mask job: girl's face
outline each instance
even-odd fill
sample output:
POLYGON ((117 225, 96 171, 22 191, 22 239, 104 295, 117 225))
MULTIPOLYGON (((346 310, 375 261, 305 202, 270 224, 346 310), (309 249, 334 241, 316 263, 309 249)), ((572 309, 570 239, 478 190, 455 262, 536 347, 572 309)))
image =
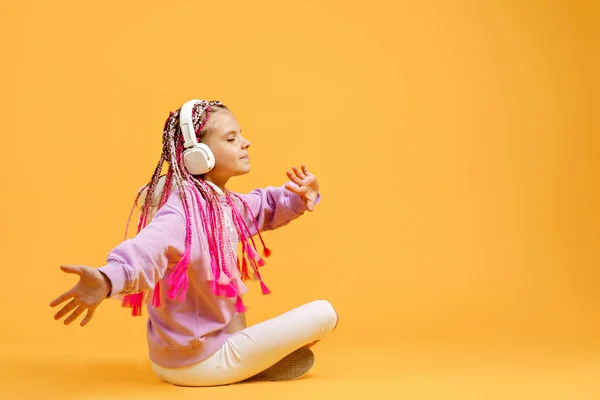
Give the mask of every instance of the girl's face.
POLYGON ((251 143, 243 137, 238 121, 232 113, 226 110, 219 110, 219 111, 211 113, 210 118, 211 129, 200 141, 209 146, 215 157, 215 166, 206 176, 212 178, 213 181, 219 181, 224 184, 231 177, 245 174, 250 171, 250 162, 248 153, 248 149, 251 143))

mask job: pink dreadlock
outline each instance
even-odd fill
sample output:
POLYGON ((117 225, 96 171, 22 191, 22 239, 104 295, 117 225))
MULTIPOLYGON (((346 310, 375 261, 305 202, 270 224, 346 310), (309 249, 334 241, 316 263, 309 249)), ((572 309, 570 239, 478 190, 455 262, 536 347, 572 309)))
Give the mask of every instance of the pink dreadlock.
MULTIPOLYGON (((186 223, 185 250, 181 258, 165 279, 170 288, 166 293, 169 298, 183 301, 189 285, 187 271, 190 262, 192 238, 191 209, 186 193, 191 192, 192 199, 198 204, 211 265, 211 290, 215 295, 236 298, 236 310, 243 313, 246 309, 240 295, 240 287, 236 285, 227 267, 227 259, 234 261, 240 272, 242 281, 251 279, 248 263, 253 270, 253 276, 260 281, 263 294, 270 294, 269 290, 264 283, 258 269, 264 265, 271 252, 266 246, 260 234, 258 224, 244 198, 225 189, 226 200, 232 211, 233 222, 242 248, 241 258, 230 241, 229 235, 223 232, 223 223, 225 216, 216 191, 204 179, 191 175, 183 164, 184 139, 179 128, 179 110, 170 113, 163 130, 163 148, 160 159, 149 183, 144 186, 137 195, 129 215, 125 231, 126 240, 132 215, 142 193, 147 189, 137 229, 138 234, 148 223, 148 219, 155 191, 165 162, 169 165, 159 203, 158 208, 162 207, 167 201, 171 193, 174 181, 179 190, 179 195, 183 203, 186 223), (238 199, 251 215, 263 248, 263 255, 259 256, 251 232, 234 203, 232 197, 238 199), (201 197, 205 200, 205 209, 202 205, 201 197)), ((212 129, 208 123, 211 113, 228 109, 218 101, 201 101, 194 106, 192 117, 198 140, 212 129)), ((145 296, 144 291, 125 295, 121 306, 132 308, 132 316, 142 316, 142 306, 145 296)), ((152 305, 160 308, 160 281, 157 281, 153 290, 152 305)))

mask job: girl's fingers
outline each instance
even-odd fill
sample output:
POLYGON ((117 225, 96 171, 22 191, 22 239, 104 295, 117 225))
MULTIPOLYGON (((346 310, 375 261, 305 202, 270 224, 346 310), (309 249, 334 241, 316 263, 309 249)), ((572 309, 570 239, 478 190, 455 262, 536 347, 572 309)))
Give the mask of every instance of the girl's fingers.
MULTIPOLYGON (((73 297, 72 293, 72 289, 61 295, 50 302, 50 307, 54 307, 73 297)), ((61 265, 60 268, 63 271, 67 273, 76 274, 82 276, 83 271, 79 266, 75 266, 61 265)))
POLYGON ((306 204, 307 204, 307 210, 311 212, 314 210, 314 202, 312 200, 308 200, 306 204))
POLYGON ((55 314, 54 319, 57 320, 61 318, 66 314, 72 310, 77 306, 74 299, 65 306, 58 312, 55 314))
POLYGON ((58 297, 51 302, 49 306, 54 307, 59 304, 64 302, 72 297, 71 290, 69 290, 58 297))
POLYGON ((300 188, 289 183, 288 182, 285 186, 285 188, 294 193, 301 195, 300 188))
POLYGON ((80 306, 78 306, 75 310, 64 322, 65 325, 67 325, 74 321, 76 319, 82 314, 85 309, 84 307, 80 306))
POLYGON ((82 326, 82 327, 88 324, 91 320, 94 314, 95 310, 93 309, 88 309, 86 315, 82 321, 81 320, 80 326, 82 326))
POLYGON ((310 176, 311 174, 308 170, 306 166, 303 163, 302 165, 302 169, 303 173, 307 176, 310 176))
POLYGON ((82 274, 82 269, 78 266, 61 265, 60 267, 62 271, 66 272, 67 273, 76 274, 81 276, 82 274))
POLYGON ((292 167, 297 176, 301 179, 307 178, 306 177, 303 172, 298 169, 298 168, 294 166, 292 167))
POLYGON ((286 171, 286 173, 289 179, 293 182, 300 186, 302 185, 302 181, 295 175, 289 171, 286 171))

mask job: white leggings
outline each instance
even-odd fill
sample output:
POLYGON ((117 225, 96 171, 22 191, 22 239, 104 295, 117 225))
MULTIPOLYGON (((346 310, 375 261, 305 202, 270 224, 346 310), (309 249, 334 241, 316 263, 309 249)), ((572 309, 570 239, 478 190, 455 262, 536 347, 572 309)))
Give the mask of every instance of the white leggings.
POLYGON ((235 332, 221 348, 209 358, 197 364, 179 368, 167 368, 151 363, 154 373, 162 380, 181 386, 206 386, 225 385, 245 380, 265 370, 286 356, 299 348, 320 340, 336 326, 338 318, 337 313, 329 302, 324 300, 317 300, 291 310, 276 317, 235 332))

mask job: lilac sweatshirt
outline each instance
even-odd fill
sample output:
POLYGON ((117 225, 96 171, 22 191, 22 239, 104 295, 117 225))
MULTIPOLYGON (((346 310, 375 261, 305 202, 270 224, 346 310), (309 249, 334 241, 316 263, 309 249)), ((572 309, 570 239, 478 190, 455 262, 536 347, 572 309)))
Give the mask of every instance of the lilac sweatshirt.
MULTIPOLYGON (((166 280, 161 280, 161 306, 157 308, 151 306, 151 294, 146 299, 148 313, 147 334, 150 361, 164 367, 175 368, 200 362, 208 358, 219 349, 231 334, 226 332, 227 327, 237 314, 234 298, 227 298, 214 295, 211 291, 209 282, 210 260, 205 238, 199 238, 203 233, 197 200, 186 186, 186 193, 192 221, 192 241, 191 260, 188 268, 189 288, 183 302, 171 299, 165 294, 168 289, 166 280)), ((179 191, 175 186, 166 204, 157 211, 150 223, 133 238, 122 242, 109 253, 106 264, 98 269, 110 279, 112 286, 110 297, 119 298, 126 294, 153 288, 156 282, 165 276, 168 268, 173 268, 184 252, 185 246, 185 215, 182 201, 179 196, 179 191)), ((258 223, 260 231, 273 230, 288 224, 306 211, 306 206, 300 196, 289 191, 283 186, 256 189, 247 194, 242 194, 258 223)), ((231 222, 231 210, 220 190, 219 200, 226 215, 225 231, 229 233, 232 243, 238 243, 238 235, 231 222)), ((257 233, 252 217, 239 199, 230 196, 253 236, 257 233)), ((233 268, 236 279, 240 277, 237 268, 233 268)), ((247 292, 247 287, 241 282, 242 292, 247 292)))

